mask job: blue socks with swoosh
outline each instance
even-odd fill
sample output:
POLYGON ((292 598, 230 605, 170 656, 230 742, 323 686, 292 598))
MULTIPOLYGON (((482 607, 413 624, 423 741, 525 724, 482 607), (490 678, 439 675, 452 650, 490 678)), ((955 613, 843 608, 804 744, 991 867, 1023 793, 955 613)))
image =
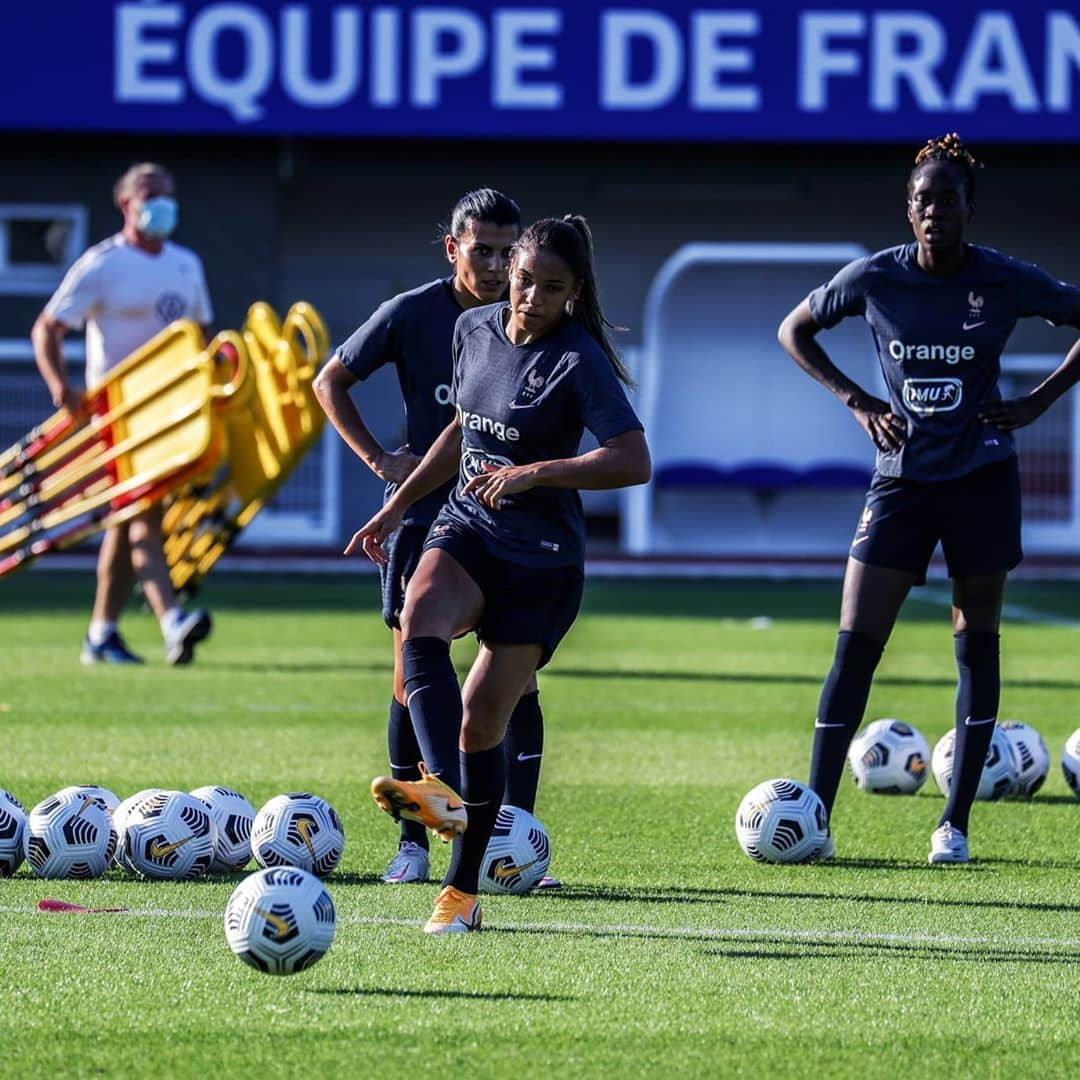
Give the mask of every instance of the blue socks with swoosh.
POLYGON ((461 790, 459 744, 462 721, 462 705, 461 690, 451 658, 449 643, 434 637, 418 637, 404 641, 402 647, 403 668, 407 707, 426 767, 457 792, 461 790))
POLYGON ((464 834, 453 841, 451 859, 443 883, 452 886, 465 893, 477 894, 480 869, 501 804, 501 798, 505 782, 506 763, 504 744, 477 752, 461 752, 462 798, 468 813, 468 826, 464 834))
MULTIPOLYGON (((418 763, 421 759, 421 753, 408 709, 395 699, 391 699, 388 722, 388 748, 391 774, 395 780, 418 781, 420 777, 418 763)), ((400 824, 400 838, 402 842, 411 841, 426 849, 429 845, 426 828, 418 822, 402 818, 400 824)))
POLYGON ((544 732, 542 712, 539 701, 539 691, 522 695, 510 718, 504 743, 507 755, 506 787, 503 796, 503 803, 521 808, 531 813, 534 811, 542 761, 544 732))

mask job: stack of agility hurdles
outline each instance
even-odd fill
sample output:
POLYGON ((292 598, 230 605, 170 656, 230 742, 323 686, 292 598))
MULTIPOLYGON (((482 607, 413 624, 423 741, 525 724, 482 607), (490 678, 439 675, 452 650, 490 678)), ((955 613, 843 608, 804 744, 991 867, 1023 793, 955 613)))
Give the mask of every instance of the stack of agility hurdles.
POLYGON ((329 348, 328 333, 318 313, 307 303, 293 305, 282 324, 270 306, 259 302, 249 310, 242 332, 224 331, 205 347, 198 326, 183 319, 172 324, 110 372, 102 384, 85 395, 79 415, 57 412, 0 456, 0 577, 45 554, 65 549, 99 531, 124 522, 156 505, 163 505, 166 554, 174 587, 190 594, 241 531, 283 483, 318 436, 324 419, 312 392, 312 381, 329 348))

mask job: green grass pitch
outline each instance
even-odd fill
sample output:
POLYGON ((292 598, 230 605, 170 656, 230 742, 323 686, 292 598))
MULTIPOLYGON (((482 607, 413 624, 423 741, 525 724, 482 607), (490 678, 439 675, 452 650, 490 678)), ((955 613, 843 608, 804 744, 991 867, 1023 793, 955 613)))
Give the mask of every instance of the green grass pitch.
MULTIPOLYGON (((0 886, 0 1076, 419 1076, 969 1076, 1074 1075, 1080 1055, 1080 810, 1059 772, 1061 746, 1080 721, 1080 588, 1015 584, 1008 597, 1024 616, 1004 626, 1002 716, 1034 723, 1052 749, 1051 777, 1033 802, 976 805, 970 867, 928 869, 924 859, 942 802, 931 779, 916 797, 867 797, 845 779, 833 823, 839 858, 831 866, 767 867, 746 860, 735 843, 732 817, 743 794, 760 779, 805 775, 816 698, 832 652, 840 590, 836 583, 590 583, 582 616, 540 682, 548 737, 538 811, 553 837, 553 870, 567 883, 561 894, 486 900, 483 934, 432 940, 421 933, 436 887, 378 884, 397 832, 368 797, 370 777, 384 771, 390 649, 371 579, 211 579, 204 593, 217 627, 191 669, 168 670, 152 618, 131 612, 124 629, 149 662, 142 670, 80 669, 77 652, 89 610, 91 576, 33 572, 0 583, 0 782, 29 806, 66 783, 103 783, 123 797, 145 786, 234 785, 257 806, 279 791, 313 789, 339 809, 348 835, 343 865, 328 881, 339 915, 334 947, 311 971, 278 980, 245 968, 225 946, 221 912, 240 875, 185 884, 135 882, 115 871, 92 883, 38 881, 25 866, 0 886), (124 915, 55 915, 34 910, 41 897, 133 909, 124 915)), ((912 596, 884 659, 866 717, 895 716, 916 724, 932 743, 951 726, 955 678, 942 586, 912 596)), ((436 842, 433 871, 441 874, 447 854, 436 842)))

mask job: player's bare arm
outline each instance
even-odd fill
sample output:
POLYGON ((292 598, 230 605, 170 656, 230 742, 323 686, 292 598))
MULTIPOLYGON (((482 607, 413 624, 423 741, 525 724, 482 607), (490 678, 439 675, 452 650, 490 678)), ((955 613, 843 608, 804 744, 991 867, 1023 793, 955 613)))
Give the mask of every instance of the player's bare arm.
POLYGON ((876 449, 890 454, 902 446, 907 430, 902 419, 893 413, 888 403, 866 391, 836 367, 816 338, 821 328, 813 317, 808 299, 804 299, 781 323, 778 333, 779 343, 803 370, 842 401, 872 441, 876 449))
POLYGON ((402 483, 419 464, 420 458, 407 450, 388 451, 375 439, 364 421, 351 396, 351 389, 358 380, 345 366, 336 354, 322 368, 313 385, 315 394, 328 418, 346 443, 377 477, 389 483, 402 483))
POLYGON ((472 494, 483 504, 493 509, 501 509, 503 498, 540 486, 585 490, 603 490, 631 486, 648 482, 651 474, 651 461, 644 435, 639 429, 615 436, 596 449, 572 458, 550 460, 521 466, 499 467, 486 464, 484 473, 472 478, 464 487, 463 494, 472 494))
POLYGON ((405 512, 413 504, 451 479, 457 470, 461 451, 461 430, 456 418, 444 430, 418 465, 382 509, 354 534, 344 551, 344 555, 351 555, 360 545, 371 560, 382 566, 387 557, 381 545, 400 525, 405 512))

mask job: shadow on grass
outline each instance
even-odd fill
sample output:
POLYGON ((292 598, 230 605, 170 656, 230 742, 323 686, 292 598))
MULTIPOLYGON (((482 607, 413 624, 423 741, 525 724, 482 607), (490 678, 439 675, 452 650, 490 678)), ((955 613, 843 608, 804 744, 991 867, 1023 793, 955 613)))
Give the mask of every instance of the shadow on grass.
POLYGON ((330 987, 328 988, 305 988, 300 992, 315 994, 346 996, 431 999, 550 1002, 575 1000, 568 996, 531 993, 434 990, 418 990, 377 987, 330 987))
POLYGON ((822 939, 766 938, 759 939, 759 947, 748 947, 743 944, 709 946, 701 951, 708 955, 728 959, 774 960, 855 959, 901 959, 960 962, 1070 965, 1080 964, 1080 952, 1033 952, 1029 949, 996 946, 987 948, 976 946, 875 940, 861 941, 822 939))
MULTIPOLYGON (((876 904, 1016 911, 1031 911, 1051 913, 1080 913, 1080 904, 949 898, 801 891, 778 891, 730 888, 662 887, 610 887, 590 886, 565 887, 552 897, 552 901, 594 901, 667 904, 698 904, 745 900, 795 900, 876 904)), ((976 860, 962 870, 931 868, 924 864, 899 863, 898 869, 919 869, 930 875, 939 876, 943 873, 969 874, 979 867, 980 862, 990 863, 995 860, 976 860)), ((839 869, 860 865, 861 860, 838 861, 830 864, 821 864, 821 868, 832 867, 839 869)), ((879 868, 886 860, 867 860, 872 867, 879 868)), ((1057 863, 1057 868, 1069 868, 1057 863)))

